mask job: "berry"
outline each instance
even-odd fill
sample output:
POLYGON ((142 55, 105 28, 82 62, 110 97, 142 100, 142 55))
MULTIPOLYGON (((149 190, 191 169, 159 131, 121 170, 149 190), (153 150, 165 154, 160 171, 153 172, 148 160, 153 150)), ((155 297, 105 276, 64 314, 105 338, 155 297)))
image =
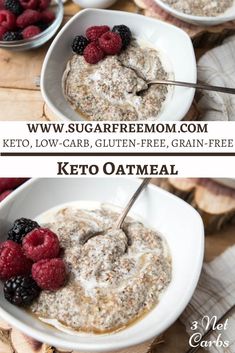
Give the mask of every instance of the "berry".
POLYGON ((38 27, 34 25, 32 25, 27 27, 22 31, 22 35, 24 39, 32 38, 33 37, 39 34, 40 32, 41 34, 41 29, 38 27))
POLYGON ((4 0, 0 0, 0 10, 5 9, 4 0))
POLYGON ((99 45, 94 42, 93 42, 89 44, 88 45, 84 51, 84 57, 87 63, 92 64, 96 64, 104 58, 104 53, 100 47, 99 46, 99 45))
POLYGON ((40 229, 35 229, 28 234, 26 236, 23 240, 23 249, 26 256, 35 262, 45 259, 55 258, 59 255, 60 249, 59 240, 56 234, 50 230, 46 228, 38 228, 40 229))
POLYGON ((22 34, 19 32, 6 32, 3 36, 3 41, 15 41, 22 40, 22 34))
MULTIPOLYGON (((5 27, 1 26, 0 27, 0 40, 2 40, 3 36, 7 31, 7 29, 5 27)), ((3 194, 5 192, 4 190, 3 194)))
POLYGON ((65 283, 66 277, 66 268, 63 260, 58 258, 56 259, 42 260, 32 265, 32 276, 33 278, 41 289, 53 291, 57 290, 62 287, 65 283))
MULTIPOLYGON (((9 30, 11 30, 15 28, 16 21, 16 17, 13 13, 8 10, 0 10, 0 25, 8 29, 9 30)), ((0 187, 1 189, 1 185, 0 187)))
POLYGON ((21 5, 23 8, 24 9, 37 9, 38 5, 38 0, 19 0, 21 5))
POLYGON ((89 43, 89 40, 82 36, 76 36, 73 41, 72 44, 72 49, 74 53, 81 55, 83 55, 83 53, 85 49, 89 43))
POLYGON ((40 28, 41 31, 43 31, 48 28, 49 25, 47 23, 40 21, 34 24, 39 28, 40 28))
POLYGON ((89 41, 96 41, 105 33, 109 31, 110 31, 110 29, 109 27, 104 25, 105 26, 95 26, 91 27, 86 30, 86 37, 87 37, 89 41))
POLYGON ((22 275, 26 275, 30 273, 31 269, 32 263, 24 254, 20 245, 10 240, 4 242, 0 244, 0 279, 5 280, 6 280, 14 276, 22 275))
POLYGON ((28 9, 27 9, 17 18, 16 23, 19 28, 24 28, 30 25, 34 24, 39 21, 41 20, 41 13, 37 12, 39 11, 28 9))
POLYGON ((4 191, 1 195, 0 193, 0 202, 4 200, 9 194, 12 194, 10 193, 14 190, 8 190, 4 191))
POLYGON ((122 45, 122 40, 120 35, 116 33, 110 32, 108 32, 104 34, 99 38, 99 45, 100 47, 104 52, 105 53, 109 55, 113 55, 117 54, 121 51, 122 45))
POLYGON ((30 232, 34 229, 36 228, 40 228, 40 227, 37 222, 33 221, 29 219, 24 218, 20 218, 15 221, 12 228, 8 231, 8 239, 20 244, 22 243, 22 239, 30 232))
POLYGON ((5 8, 6 9, 10 11, 16 15, 20 15, 23 11, 23 10, 19 1, 17 0, 5 0, 4 4, 5 8))
POLYGON ((54 21, 55 17, 55 14, 50 10, 45 10, 41 12, 41 21, 45 23, 52 23, 50 22, 54 21))
POLYGON ((122 48, 125 49, 128 47, 131 42, 132 36, 131 30, 126 26, 124 25, 120 25, 118 26, 114 26, 112 30, 112 32, 116 33, 120 35, 122 40, 122 48))
POLYGON ((0 193, 1 193, 6 190, 13 189, 14 189, 25 182, 28 179, 24 178, 0 178, 0 193))
POLYGON ((7 300, 11 303, 18 306, 27 306, 31 305, 34 300, 38 297, 40 293, 40 289, 34 280, 30 277, 21 276, 17 276, 11 278, 4 283, 4 295, 6 299, 7 300))
POLYGON ((39 0, 39 2, 38 6, 40 10, 44 10, 48 8, 50 4, 51 0, 39 0))

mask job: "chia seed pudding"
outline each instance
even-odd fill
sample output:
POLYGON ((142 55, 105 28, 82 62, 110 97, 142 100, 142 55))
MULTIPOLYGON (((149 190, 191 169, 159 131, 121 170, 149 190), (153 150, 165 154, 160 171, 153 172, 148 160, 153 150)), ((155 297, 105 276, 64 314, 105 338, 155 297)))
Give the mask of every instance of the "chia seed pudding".
POLYGON ((67 64, 62 81, 64 95, 75 111, 83 115, 85 119, 92 120, 109 120, 132 121, 156 119, 161 111, 170 91, 169 87, 162 85, 152 86, 138 96, 138 92, 146 88, 146 81, 157 79, 169 79, 169 74, 164 65, 159 51, 136 40, 132 40, 130 46, 119 55, 109 56, 95 65, 91 65, 86 62, 83 56, 74 54, 67 64))
POLYGON ((174 9, 189 15, 201 16, 214 17, 218 16, 224 13, 230 8, 231 8, 234 2, 234 0, 163 0, 163 2, 164 2, 174 8, 174 9))
POLYGON ((67 328, 80 332, 86 332, 98 334, 111 332, 122 329, 134 322, 155 307, 171 280, 171 273, 172 269, 171 258, 166 242, 156 231, 146 227, 140 222, 128 217, 125 222, 122 230, 111 229, 120 215, 102 204, 100 208, 92 209, 83 209, 73 205, 68 205, 53 212, 49 222, 45 225, 58 235, 63 252, 63 257, 69 273, 68 283, 56 292, 42 291, 39 297, 31 306, 31 311, 44 321, 55 321, 67 328))

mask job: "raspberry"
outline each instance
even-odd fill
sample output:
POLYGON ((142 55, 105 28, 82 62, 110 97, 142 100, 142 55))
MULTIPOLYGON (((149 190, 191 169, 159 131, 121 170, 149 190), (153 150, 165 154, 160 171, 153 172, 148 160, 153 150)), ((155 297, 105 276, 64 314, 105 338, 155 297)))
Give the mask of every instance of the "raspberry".
POLYGON ((120 25, 118 26, 114 26, 112 30, 112 32, 116 33, 120 35, 122 40, 122 48, 125 49, 128 47, 131 42, 132 36, 131 30, 126 26, 124 25, 120 25))
POLYGON ((0 10, 5 9, 4 0, 0 0, 0 10))
POLYGON ((16 23, 19 28, 24 28, 30 25, 34 24, 39 21, 41 20, 41 13, 37 12, 39 11, 28 9, 27 9, 17 18, 16 23))
POLYGON ((0 178, 0 193, 1 193, 6 190, 13 189, 14 189, 29 179, 23 178, 0 178))
MULTIPOLYGON (((9 30, 11 30, 15 28, 16 20, 16 16, 8 10, 0 10, 0 25, 8 29, 9 30)), ((0 189, 1 187, 1 182, 0 184, 0 189)))
MULTIPOLYGON (((0 40, 2 40, 3 36, 7 31, 7 28, 6 28, 2 26, 0 26, 0 40)), ((5 190, 2 194, 1 192, 1 195, 5 192, 5 190)))
POLYGON ((38 6, 40 10, 44 10, 48 8, 50 4, 51 0, 39 0, 39 5, 38 6))
POLYGON ((50 22, 54 21, 55 17, 55 14, 50 10, 45 10, 41 12, 41 21, 45 23, 52 23, 50 22))
POLYGON ((18 277, 13 277, 8 280, 4 283, 4 295, 6 299, 7 300, 11 303, 18 306, 27 306, 31 305, 34 300, 38 297, 40 293, 40 289, 34 280, 30 277, 20 276, 16 276, 18 277))
POLYGON ((72 44, 72 49, 74 53, 81 55, 83 55, 85 49, 89 43, 88 39, 82 36, 76 36, 73 41, 72 44))
POLYGON ((34 221, 29 219, 24 218, 20 218, 15 221, 12 228, 8 231, 8 239, 20 244, 22 243, 22 239, 30 232, 34 229, 36 228, 40 228, 40 227, 37 222, 34 221))
POLYGON ((3 36, 3 41, 15 41, 22 40, 23 38, 21 33, 19 32, 6 32, 3 36))
POLYGON ((4 4, 5 8, 6 9, 10 11, 16 15, 20 15, 23 11, 23 10, 18 0, 5 0, 4 4))
POLYGON ((91 27, 86 30, 86 37, 87 37, 89 41, 96 41, 105 33, 109 31, 110 31, 110 29, 109 27, 104 25, 105 26, 95 26, 91 27))
POLYGON ((42 32, 41 31, 40 28, 34 25, 32 25, 27 27, 22 31, 22 35, 24 39, 32 38, 33 37, 37 35, 42 32))
POLYGON ((110 32, 108 32, 104 34, 99 38, 99 45, 104 52, 109 55, 113 55, 117 54, 121 51, 122 45, 122 40, 120 35, 116 33, 110 32))
POLYGON ((84 57, 87 63, 92 64, 96 64, 104 58, 104 53, 100 47, 99 46, 99 45, 94 42, 93 42, 89 44, 88 45, 84 51, 84 57))
POLYGON ((23 240, 23 249, 26 256, 35 262, 45 259, 55 258, 59 255, 60 249, 59 240, 56 234, 46 228, 38 228, 40 229, 35 229, 27 235, 23 240))
MULTIPOLYGON (((12 194, 10 193, 14 190, 8 190, 4 191, 1 195, 0 193, 0 202, 4 200, 9 194, 12 194)), ((0 36, 1 38, 1 33, 0 36)), ((1 27, 0 29, 1 31, 1 27)))
POLYGON ((10 240, 9 240, 0 244, 0 279, 5 280, 6 280, 14 276, 22 275, 26 275, 30 273, 31 269, 32 263, 24 254, 20 245, 10 240))
POLYGON ((63 260, 58 258, 56 259, 42 260, 32 265, 32 276, 33 278, 41 289, 53 291, 57 290, 62 287, 65 283, 66 277, 66 268, 63 260))
POLYGON ((37 9, 38 5, 38 0, 19 0, 21 5, 24 9, 37 9))

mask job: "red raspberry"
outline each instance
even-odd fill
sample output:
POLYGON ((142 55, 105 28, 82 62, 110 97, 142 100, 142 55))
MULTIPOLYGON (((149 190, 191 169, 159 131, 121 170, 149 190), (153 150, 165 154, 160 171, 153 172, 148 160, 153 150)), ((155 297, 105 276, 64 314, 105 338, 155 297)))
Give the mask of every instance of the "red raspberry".
POLYGON ((40 21, 41 19, 41 15, 38 11, 29 9, 27 9, 17 18, 16 23, 19 28, 24 28, 30 25, 35 24, 35 23, 40 21))
POLYGON ((25 275, 30 274, 32 263, 24 254, 20 245, 10 240, 9 240, 0 244, 0 279, 5 280, 6 280, 12 277, 20 275, 25 275))
POLYGON ((46 228, 39 228, 33 230, 24 237, 23 242, 23 249, 26 256, 35 262, 45 259, 55 258, 59 255, 60 249, 59 240, 56 234, 46 228))
POLYGON ((7 32, 7 28, 6 28, 2 26, 0 26, 0 40, 2 40, 3 35, 7 32))
POLYGON ((0 193, 4 192, 5 190, 14 189, 25 182, 25 181, 29 179, 23 178, 0 178, 0 193))
POLYGON ((116 33, 112 32, 107 32, 100 37, 98 41, 99 41, 99 45, 104 52, 109 55, 113 55, 117 54, 121 51, 122 47, 122 40, 120 35, 116 33))
POLYGON ((37 9, 38 5, 38 0, 19 0, 21 5, 23 8, 24 9, 37 9))
POLYGON ((4 5, 5 0, 0 0, 0 10, 5 9, 5 3, 4 5))
POLYGON ((9 30, 11 30, 15 28, 16 21, 16 17, 13 13, 8 10, 0 10, 0 25, 8 29, 9 30))
POLYGON ((39 34, 41 31, 39 27, 32 25, 27 27, 22 31, 22 35, 24 39, 31 38, 39 34))
POLYGON ((39 0, 39 4, 38 6, 40 10, 44 10, 48 8, 51 2, 51 0, 39 0))
POLYGON ((86 36, 91 42, 96 41, 105 33, 109 31, 110 31, 110 29, 109 27, 104 25, 105 26, 95 26, 91 27, 86 30, 86 36))
MULTIPOLYGON (((0 194, 0 202, 4 200, 13 190, 8 190, 4 191, 4 192, 0 194)), ((1 26, 0 28, 0 40, 1 38, 1 26)), ((4 28, 3 26, 2 28, 4 28)))
POLYGON ((88 44, 85 49, 83 54, 86 61, 90 64, 96 64, 104 58, 104 53, 97 43, 93 42, 89 44, 88 44))
POLYGON ((66 269, 64 261, 62 259, 56 258, 57 259, 42 260, 32 265, 32 276, 33 278, 41 289, 53 291, 57 290, 62 287, 65 283, 66 277, 66 269))
POLYGON ((50 22, 54 21, 55 17, 55 14, 50 10, 45 10, 41 12, 41 21, 45 23, 52 23, 50 22))

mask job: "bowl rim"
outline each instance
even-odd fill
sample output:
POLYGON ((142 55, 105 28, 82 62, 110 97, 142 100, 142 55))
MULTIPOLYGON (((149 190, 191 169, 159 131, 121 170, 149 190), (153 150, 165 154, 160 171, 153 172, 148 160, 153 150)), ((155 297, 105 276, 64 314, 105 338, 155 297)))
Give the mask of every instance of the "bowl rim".
MULTIPOLYGON (((124 15, 122 11, 114 10, 88 8, 80 11, 76 14, 63 26, 54 39, 51 44, 48 50, 44 59, 41 71, 40 86, 42 96, 44 100, 50 109, 56 116, 59 120, 64 121, 74 121, 65 116, 53 103, 48 97, 46 92, 45 85, 46 76, 45 74, 50 56, 53 51, 55 46, 60 38, 61 34, 65 32, 72 22, 76 21, 81 16, 86 13, 92 12, 96 14, 99 13, 114 14, 120 14, 124 15)), ((126 16, 127 15, 133 17, 139 17, 139 19, 143 17, 149 21, 153 21, 162 24, 167 27, 174 29, 174 31, 178 31, 187 41, 191 43, 191 51, 194 69, 192 73, 192 82, 195 83, 197 82, 197 69, 195 53, 191 39, 187 33, 183 30, 172 24, 156 19, 144 16, 140 14, 124 12, 126 16)), ((166 121, 181 121, 189 110, 192 104, 195 94, 196 90, 193 88, 190 89, 191 94, 187 99, 187 104, 184 104, 184 109, 181 108, 177 111, 180 111, 181 118, 173 119, 172 120, 170 116, 166 121)), ((86 122, 87 120, 79 117, 76 121, 86 122)), ((158 122, 163 120, 157 118, 156 120, 152 120, 158 122)), ((133 121, 127 122, 125 123, 133 123, 133 121)), ((146 122, 147 120, 141 120, 146 122)), ((93 122, 93 120, 90 121, 93 122)))
MULTIPOLYGON (((203 21, 204 25, 207 21, 207 23, 212 25, 220 22, 217 21, 221 20, 220 23, 221 23, 228 22, 234 20, 235 20, 235 13, 232 15, 222 15, 224 14, 217 16, 202 16, 186 14, 180 11, 175 9, 171 6, 161 0, 154 0, 156 4, 160 6, 161 8, 169 13, 174 16, 181 19, 183 22, 183 19, 193 22, 194 21, 199 23, 200 25, 203 21)), ((233 5, 232 7, 235 7, 235 1, 233 5)))
MULTIPOLYGON (((61 0, 54 0, 51 4, 51 6, 57 5, 58 12, 57 10, 56 16, 53 22, 46 29, 35 36, 27 39, 23 39, 15 41, 8 41, 10 42, 0 40, 0 48, 3 49, 22 49, 22 50, 27 46, 31 44, 35 44, 44 38, 46 38, 46 41, 42 42, 41 46, 42 45, 45 44, 56 32, 62 23, 64 10, 63 5, 63 1, 61 0)), ((35 46, 32 46, 32 50, 33 48, 35 46)))
MULTIPOLYGON (((41 332, 16 318, 1 307, 0 308, 0 317, 8 322, 13 326, 21 330, 24 334, 28 335, 41 342, 45 342, 48 344, 65 349, 80 350, 84 352, 108 352, 123 349, 143 343, 155 337, 166 330, 168 328, 176 321, 189 302, 196 288, 200 276, 203 263, 205 242, 204 237, 204 228, 201 216, 199 214, 193 207, 178 197, 168 192, 153 184, 149 184, 147 187, 161 194, 167 195, 168 199, 175 199, 183 205, 190 209, 197 219, 198 226, 200 230, 200 234, 198 234, 198 255, 194 269, 193 275, 191 276, 189 285, 185 289, 185 293, 171 317, 168 316, 160 328, 154 332, 150 333, 146 332, 144 339, 143 338, 135 337, 135 342, 123 343, 121 340, 117 341, 114 334, 109 335, 114 338, 111 342, 101 343, 89 343, 89 339, 87 343, 70 342, 64 341, 62 338, 54 337, 47 333, 41 332)), ((22 185, 4 200, 3 201, 0 206, 0 211, 5 205, 13 200, 23 190, 28 188, 41 179, 42 178, 34 178, 29 180, 22 185)), ((137 178, 131 178, 138 185, 142 182, 137 178)), ((129 180, 131 179, 126 177, 125 179, 129 180)))

